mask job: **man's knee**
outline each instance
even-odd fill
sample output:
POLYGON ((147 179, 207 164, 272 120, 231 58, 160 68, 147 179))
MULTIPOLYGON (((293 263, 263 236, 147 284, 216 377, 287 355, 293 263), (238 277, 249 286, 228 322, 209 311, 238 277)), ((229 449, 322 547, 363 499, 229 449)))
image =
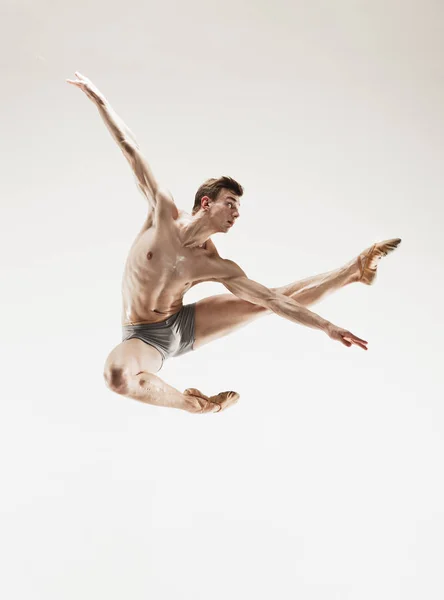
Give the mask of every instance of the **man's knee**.
POLYGON ((129 390, 130 374, 127 368, 122 366, 112 365, 105 368, 104 377, 107 387, 113 391, 119 394, 125 395, 129 390))

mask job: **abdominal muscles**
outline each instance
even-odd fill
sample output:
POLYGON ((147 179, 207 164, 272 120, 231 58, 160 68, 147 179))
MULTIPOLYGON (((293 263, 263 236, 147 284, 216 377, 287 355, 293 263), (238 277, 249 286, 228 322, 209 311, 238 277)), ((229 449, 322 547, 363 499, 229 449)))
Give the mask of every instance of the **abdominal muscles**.
POLYGON ((187 279, 185 271, 185 257, 166 244, 152 243, 156 241, 149 235, 144 238, 137 240, 131 249, 125 267, 122 284, 122 295, 123 305, 122 320, 123 324, 163 321, 180 310, 182 306, 183 295, 191 287, 191 283, 187 279))

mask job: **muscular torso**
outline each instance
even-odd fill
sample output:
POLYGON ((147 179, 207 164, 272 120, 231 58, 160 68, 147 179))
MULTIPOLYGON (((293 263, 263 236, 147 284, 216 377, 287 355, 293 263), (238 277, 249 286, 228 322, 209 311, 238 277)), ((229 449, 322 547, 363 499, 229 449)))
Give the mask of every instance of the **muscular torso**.
POLYGON ((147 221, 131 247, 126 263, 123 277, 122 288, 123 303, 122 324, 151 323, 163 321, 181 309, 184 294, 194 285, 204 281, 219 280, 226 269, 226 262, 218 254, 214 245, 209 239, 203 247, 184 247, 182 240, 183 228, 192 217, 180 210, 177 218, 167 215, 158 218, 153 214, 147 221))

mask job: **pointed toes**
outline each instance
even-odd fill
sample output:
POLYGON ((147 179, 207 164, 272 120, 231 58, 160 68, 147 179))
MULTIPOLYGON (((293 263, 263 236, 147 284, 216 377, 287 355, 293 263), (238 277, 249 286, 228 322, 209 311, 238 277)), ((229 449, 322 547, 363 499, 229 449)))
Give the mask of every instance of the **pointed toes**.
POLYGON ((240 396, 241 395, 234 391, 229 391, 225 392, 222 392, 215 397, 209 399, 220 405, 222 411, 229 407, 233 405, 239 400, 240 396))
POLYGON ((381 247, 384 251, 389 252, 395 250, 401 242, 402 240, 399 238, 394 238, 381 243, 381 247))

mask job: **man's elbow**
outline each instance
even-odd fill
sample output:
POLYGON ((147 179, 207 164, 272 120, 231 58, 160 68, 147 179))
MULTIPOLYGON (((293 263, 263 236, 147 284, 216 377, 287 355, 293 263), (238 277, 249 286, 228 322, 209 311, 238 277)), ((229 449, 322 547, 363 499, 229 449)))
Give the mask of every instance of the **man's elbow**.
POLYGON ((268 294, 265 295, 264 300, 264 305, 271 311, 277 314, 281 314, 282 310, 282 305, 284 298, 279 297, 275 290, 270 289, 268 294))
POLYGON ((174 204, 174 200, 171 194, 167 191, 158 186, 153 191, 156 202, 160 204, 160 203, 169 204, 174 204))
POLYGON ((252 293, 249 291, 234 292, 238 297, 251 303, 262 307, 275 312, 274 306, 276 305, 276 300, 275 293, 271 290, 265 289, 258 291, 252 293))
POLYGON ((130 159, 134 160, 136 154, 137 148, 133 141, 125 137, 120 140, 120 145, 122 149, 122 150, 128 157, 130 159))

